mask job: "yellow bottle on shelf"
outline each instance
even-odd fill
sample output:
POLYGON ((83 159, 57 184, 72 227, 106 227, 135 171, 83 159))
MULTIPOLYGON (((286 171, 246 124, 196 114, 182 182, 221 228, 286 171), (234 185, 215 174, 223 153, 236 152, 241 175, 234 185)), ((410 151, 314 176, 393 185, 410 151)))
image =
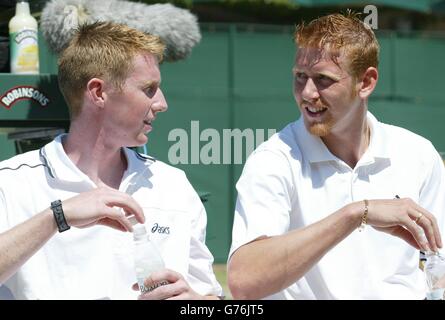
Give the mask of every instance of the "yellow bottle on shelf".
POLYGON ((10 50, 11 73, 22 74, 39 74, 39 69, 38 37, 38 25, 36 20, 30 13, 29 3, 25 0, 18 0, 16 4, 16 10, 15 15, 9 22, 10 50))

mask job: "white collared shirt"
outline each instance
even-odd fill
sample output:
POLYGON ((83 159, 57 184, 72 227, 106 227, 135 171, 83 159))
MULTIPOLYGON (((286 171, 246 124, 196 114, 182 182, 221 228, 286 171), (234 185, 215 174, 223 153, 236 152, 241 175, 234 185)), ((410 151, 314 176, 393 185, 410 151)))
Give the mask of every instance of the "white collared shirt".
MULTIPOLYGON (((330 152, 319 138, 310 134, 306 129, 302 118, 286 127, 257 148, 248 159, 237 185, 238 194, 233 229, 232 245, 229 256, 241 246, 261 236, 275 236, 313 224, 352 202, 367 199, 392 199, 397 195, 402 198, 409 197, 435 215, 438 221, 442 236, 445 236, 445 172, 442 159, 429 141, 405 129, 380 123, 368 112, 368 120, 371 130, 371 141, 368 149, 353 169, 330 152)), ((419 268, 419 252, 399 238, 378 231, 368 226, 362 233, 356 230, 327 253, 298 281, 286 289, 267 298, 270 299, 423 299, 425 295, 425 282, 423 273, 419 268)))
MULTIPOLYGON (((125 233, 103 226, 96 226, 84 229, 72 228, 66 232, 56 234, 9 279, 5 283, 16 299, 136 299, 139 293, 130 288, 136 281, 132 255, 133 245, 132 233, 125 233)), ((124 149, 128 164, 119 189, 132 195, 142 207, 147 207, 145 224, 151 240, 159 247, 166 266, 182 274, 194 290, 203 295, 209 294, 222 295, 222 290, 215 277, 212 269, 213 257, 205 244, 206 214, 203 205, 182 171, 128 149, 124 149)), ((51 202, 58 199, 64 200, 97 187, 92 181, 74 165, 65 153, 59 136, 40 150, 33 151, 16 156, 0 163, 0 233, 7 230, 49 207, 51 202)))

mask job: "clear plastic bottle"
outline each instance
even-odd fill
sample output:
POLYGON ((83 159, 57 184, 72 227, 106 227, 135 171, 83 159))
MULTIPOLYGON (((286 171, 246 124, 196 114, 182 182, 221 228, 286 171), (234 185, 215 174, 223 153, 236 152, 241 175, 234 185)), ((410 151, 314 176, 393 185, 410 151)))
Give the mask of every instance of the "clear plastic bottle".
MULTIPOLYGON (((428 289, 426 296, 426 300, 445 300, 444 293, 445 295, 445 257, 438 252, 434 252, 428 249, 426 252, 421 251, 420 257, 421 261, 425 259, 423 270, 425 274, 427 287, 428 289)), ((423 229, 419 227, 419 233, 425 243, 427 240, 423 229)))
POLYGON ((427 296, 427 300, 444 300, 445 288, 445 257, 437 252, 428 251, 426 254, 426 260, 424 272, 425 272, 426 280, 428 288, 427 296))
POLYGON ((146 287, 144 284, 144 280, 151 275, 151 273, 165 268, 164 262, 161 255, 155 245, 150 240, 145 227, 143 224, 139 224, 133 216, 129 218, 133 226, 134 250, 134 262, 137 281, 141 293, 149 292, 162 285, 168 284, 168 281, 162 281, 150 287, 146 287))
POLYGON ((10 50, 11 73, 24 74, 39 74, 39 69, 38 37, 38 26, 37 21, 30 13, 30 8, 27 0, 17 0, 15 15, 9 22, 10 50))

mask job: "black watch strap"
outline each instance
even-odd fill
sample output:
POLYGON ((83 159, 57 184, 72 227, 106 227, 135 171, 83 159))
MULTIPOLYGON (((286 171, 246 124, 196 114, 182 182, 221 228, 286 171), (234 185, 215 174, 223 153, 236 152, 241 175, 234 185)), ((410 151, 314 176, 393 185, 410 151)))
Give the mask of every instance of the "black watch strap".
POLYGON ((70 227, 67 223, 64 214, 61 200, 57 200, 52 202, 51 203, 51 209, 53 213, 59 232, 63 232, 70 229, 70 227))

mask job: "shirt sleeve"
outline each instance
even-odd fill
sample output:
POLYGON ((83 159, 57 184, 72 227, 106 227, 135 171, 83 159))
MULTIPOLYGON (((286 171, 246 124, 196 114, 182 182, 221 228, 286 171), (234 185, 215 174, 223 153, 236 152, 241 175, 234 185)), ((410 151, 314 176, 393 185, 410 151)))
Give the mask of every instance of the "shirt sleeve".
POLYGON ((290 214, 292 206, 292 193, 293 195, 292 173, 289 162, 284 155, 267 150, 262 150, 251 155, 246 163, 242 174, 236 186, 238 194, 235 211, 232 233, 232 244, 229 257, 241 246, 262 236, 272 236, 282 234, 288 231, 290 223, 290 214))
POLYGON ((430 169, 427 174, 420 192, 419 205, 435 215, 439 226, 443 242, 445 242, 445 169, 443 160, 437 151, 431 146, 433 150, 432 155, 429 159, 433 159, 432 165, 430 165, 430 169))
POLYGON ((206 235, 207 218, 205 209, 198 195, 186 177, 186 187, 184 191, 188 194, 187 200, 188 204, 187 210, 190 210, 192 218, 191 225, 190 255, 189 264, 189 271, 187 276, 187 280, 191 287, 197 292, 202 295, 211 295, 222 296, 223 292, 221 287, 217 280, 213 271, 213 264, 214 258, 205 243, 206 235))

